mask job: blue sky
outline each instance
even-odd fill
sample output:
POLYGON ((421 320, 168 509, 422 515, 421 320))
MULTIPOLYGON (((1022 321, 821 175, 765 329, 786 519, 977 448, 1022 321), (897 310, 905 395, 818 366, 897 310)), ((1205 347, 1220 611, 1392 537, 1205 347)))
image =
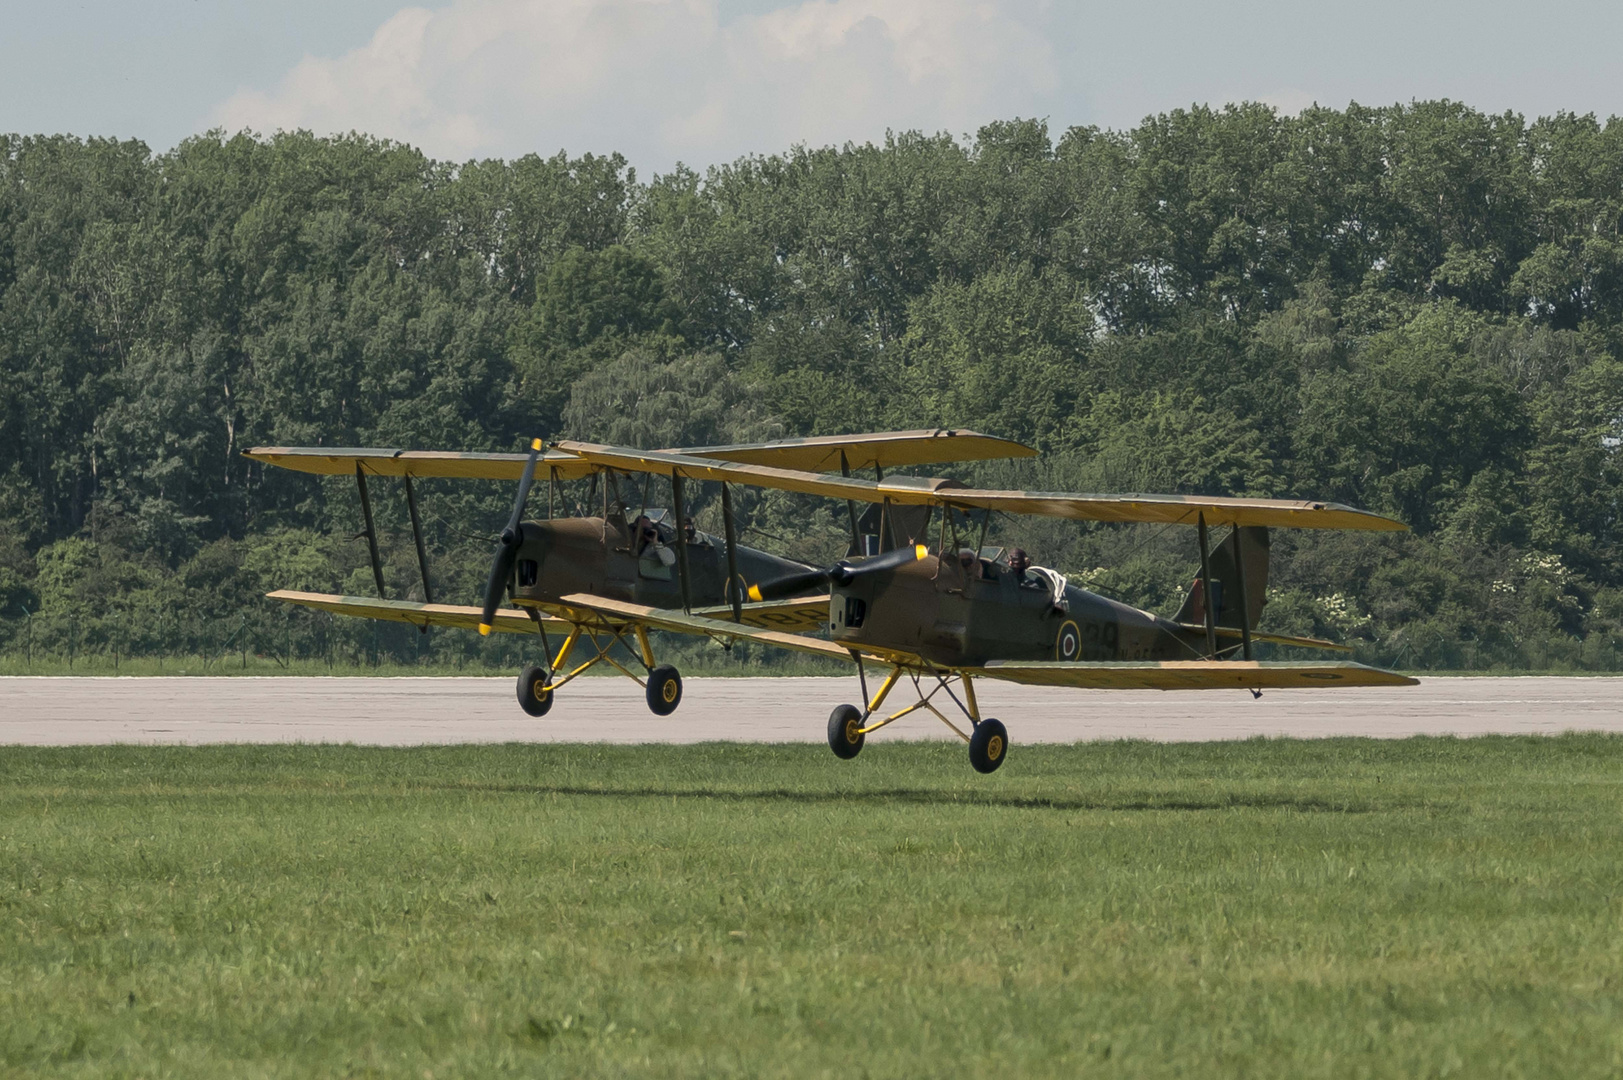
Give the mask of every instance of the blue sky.
POLYGON ((1265 100, 1289 112, 1313 102, 1337 106, 1448 96, 1492 111, 1623 113, 1623 4, 1555 2, 1536 8, 1499 2, 1326 4, 1172 0, 1146 5, 1014 0, 470 0, 411 7, 382 0, 209 3, 204 0, 71 0, 50 4, 0 0, 0 131, 138 136, 159 150, 206 128, 360 130, 411 142, 447 159, 621 149, 645 175, 681 161, 700 167, 753 151, 881 138, 887 129, 918 128, 964 133, 1000 116, 1046 116, 1056 131, 1076 123, 1127 127, 1145 115, 1195 102, 1265 100))

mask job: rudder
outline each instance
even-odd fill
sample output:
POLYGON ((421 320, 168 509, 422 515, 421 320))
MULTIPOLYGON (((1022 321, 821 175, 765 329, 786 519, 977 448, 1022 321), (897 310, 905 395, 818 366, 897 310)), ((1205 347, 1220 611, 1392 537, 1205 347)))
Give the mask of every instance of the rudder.
MULTIPOLYGON (((1245 610, 1249 617, 1249 629, 1257 628, 1266 600, 1271 539, 1267 527, 1249 526, 1235 530, 1209 554, 1217 627, 1241 629, 1241 606, 1238 601, 1238 565, 1235 552, 1243 540, 1245 580, 1247 599, 1245 610)), ((1198 576, 1173 621, 1188 624, 1204 623, 1204 596, 1198 576)))

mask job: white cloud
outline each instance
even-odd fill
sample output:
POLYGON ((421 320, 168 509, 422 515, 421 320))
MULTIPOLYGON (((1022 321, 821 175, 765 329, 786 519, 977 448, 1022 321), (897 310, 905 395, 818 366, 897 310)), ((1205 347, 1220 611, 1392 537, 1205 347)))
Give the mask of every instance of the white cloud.
POLYGON ((995 117, 1042 115, 1060 86, 1053 53, 1041 24, 1045 8, 1016 0, 806 0, 758 15, 722 20, 714 0, 461 0, 445 8, 406 8, 385 21, 367 45, 336 58, 305 58, 272 91, 242 90, 216 108, 213 120, 229 128, 357 130, 410 142, 443 158, 621 150, 642 170, 667 168, 678 159, 701 165, 805 142, 815 145, 881 137, 887 128, 968 131, 995 117))

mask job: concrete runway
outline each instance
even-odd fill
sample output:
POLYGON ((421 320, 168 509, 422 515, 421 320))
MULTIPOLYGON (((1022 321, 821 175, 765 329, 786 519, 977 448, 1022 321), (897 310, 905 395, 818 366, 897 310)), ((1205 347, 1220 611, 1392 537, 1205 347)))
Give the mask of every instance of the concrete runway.
MULTIPOLYGON (((0 677, 0 745, 269 743, 292 742, 398 745, 519 741, 692 742, 715 740, 821 743, 831 708, 860 696, 855 678, 715 678, 686 680, 682 704, 672 717, 658 719, 647 710, 641 690, 622 678, 585 678, 563 690, 547 718, 529 718, 516 705, 513 680, 501 678, 396 678, 200 677, 94 678, 0 677)), ((1392 738, 1421 734, 1554 734, 1569 730, 1623 732, 1623 680, 1605 678, 1427 678, 1416 688, 1269 691, 1258 701, 1243 691, 1082 691, 978 681, 977 690, 983 713, 1004 720, 1014 744, 1130 738, 1189 741, 1271 736, 1366 736, 1392 738)), ((955 737, 925 712, 909 717, 873 735, 870 739, 955 737)), ((892 709, 910 701, 898 686, 892 709)))

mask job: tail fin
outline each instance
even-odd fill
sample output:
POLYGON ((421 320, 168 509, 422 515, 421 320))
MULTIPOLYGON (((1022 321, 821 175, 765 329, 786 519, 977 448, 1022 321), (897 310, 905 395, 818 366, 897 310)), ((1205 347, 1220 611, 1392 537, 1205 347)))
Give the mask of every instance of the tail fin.
MULTIPOLYGON (((1249 616, 1249 629, 1256 629, 1266 600, 1269 561, 1270 537, 1267 527, 1249 526, 1235 530, 1209 556, 1216 626, 1239 630, 1241 623, 1241 606, 1239 602, 1237 550, 1243 540, 1244 572, 1247 600, 1245 611, 1249 616)), ((1204 593, 1201 580, 1197 578, 1173 621, 1201 626, 1205 620, 1204 593)))

